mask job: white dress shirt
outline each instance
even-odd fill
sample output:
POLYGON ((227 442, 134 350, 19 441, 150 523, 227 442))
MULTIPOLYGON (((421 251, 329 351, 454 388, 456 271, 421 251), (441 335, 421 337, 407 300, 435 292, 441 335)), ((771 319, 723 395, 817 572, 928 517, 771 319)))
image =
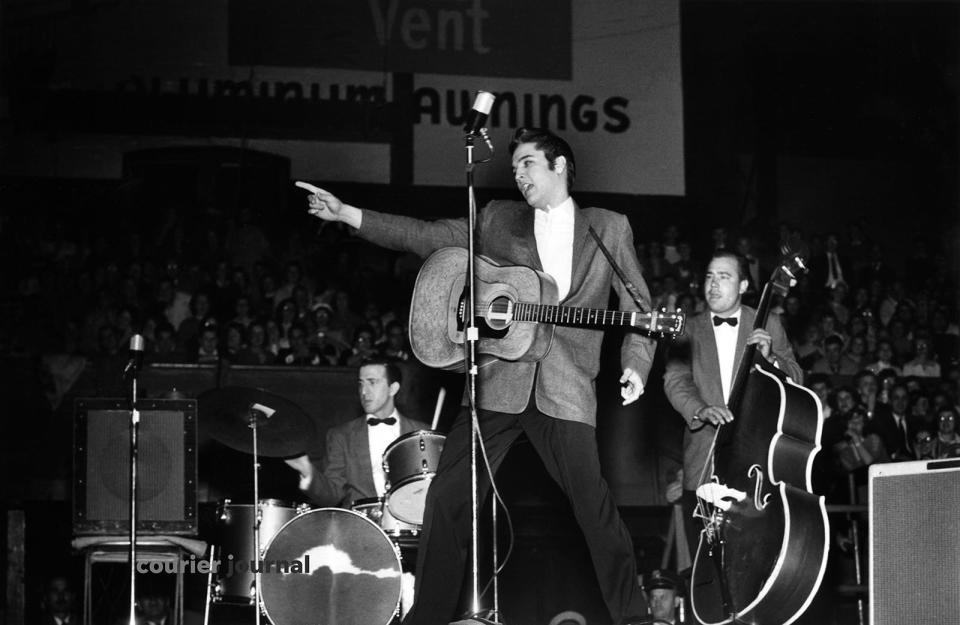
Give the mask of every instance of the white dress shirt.
MULTIPOLYGON (((392 425, 382 423, 375 425, 367 425, 367 428, 373 479, 378 497, 383 497, 386 491, 386 478, 383 466, 383 455, 387 447, 400 436, 401 432, 398 413, 395 409, 390 416, 398 420, 392 425)), ((374 415, 366 415, 367 418, 379 418, 374 415)))
MULTIPOLYGON (((728 401, 734 374, 734 367, 741 314, 742 309, 738 309, 735 313, 729 316, 737 319, 737 326, 732 326, 726 323, 713 326, 717 349, 721 382, 725 402, 728 401)), ((713 322, 713 318, 719 316, 711 313, 711 325, 713 322)))
POLYGON ((569 293, 572 276, 574 223, 574 206, 572 198, 568 198, 556 207, 550 207, 546 210, 535 209, 535 235, 538 252, 545 272, 551 276, 557 284, 559 301, 564 300, 569 293))

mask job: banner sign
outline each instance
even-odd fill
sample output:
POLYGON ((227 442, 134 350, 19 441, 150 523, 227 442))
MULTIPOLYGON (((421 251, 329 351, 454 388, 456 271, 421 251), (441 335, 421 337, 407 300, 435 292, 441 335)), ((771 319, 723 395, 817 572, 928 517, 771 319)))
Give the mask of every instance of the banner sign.
POLYGON ((292 175, 300 179, 447 186, 464 184, 462 125, 479 89, 497 95, 487 125, 497 153, 490 163, 475 170, 478 186, 513 188, 507 145, 518 127, 545 127, 560 134, 572 145, 577 161, 576 190, 629 194, 676 195, 684 194, 683 133, 679 0, 225 0, 141 0, 135 3, 98 3, 93 10, 63 14, 45 22, 9 21, 2 26, 14 58, 35 60, 9 95, 18 124, 37 134, 42 151, 0 146, 6 171, 42 176, 44 167, 80 167, 84 176, 97 166, 104 176, 117 176, 126 145, 139 149, 212 143, 267 150, 290 159, 292 175))
POLYGON ((229 0, 229 61, 231 65, 264 65, 294 67, 333 68, 387 72, 406 72, 567 80, 571 78, 571 0, 432 0, 416 3, 398 0, 229 0))

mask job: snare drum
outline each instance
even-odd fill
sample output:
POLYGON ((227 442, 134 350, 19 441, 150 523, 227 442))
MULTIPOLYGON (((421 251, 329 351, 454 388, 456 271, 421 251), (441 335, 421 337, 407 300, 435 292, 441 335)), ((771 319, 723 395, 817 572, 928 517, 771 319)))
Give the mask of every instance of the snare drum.
MULTIPOLYGON (((254 575, 249 569, 249 563, 258 559, 255 553, 254 528, 256 521, 256 506, 249 504, 234 504, 228 498, 219 504, 217 512, 218 526, 218 559, 221 563, 216 572, 217 580, 212 597, 213 602, 243 605, 253 605, 255 600, 254 575), (227 563, 231 556, 234 563, 243 562, 245 567, 228 567, 227 563)), ((260 502, 261 520, 258 534, 261 552, 283 525, 296 516, 305 512, 308 508, 273 499, 265 499, 260 502)))
POLYGON ((416 547, 419 540, 420 526, 403 522, 395 518, 384 504, 383 498, 363 498, 355 501, 352 506, 353 510, 362 514, 378 525, 395 543, 403 547, 416 547))
POLYGON ((365 516, 356 512, 334 508, 321 508, 299 515, 284 525, 268 545, 264 557, 264 571, 261 575, 261 597, 263 611, 273 625, 387 625, 397 613, 401 595, 401 564, 393 544, 380 528, 365 516))
POLYGON ((383 465, 387 480, 386 509, 396 518, 409 524, 422 525, 427 491, 436 473, 445 438, 441 433, 427 430, 418 430, 402 436, 389 445, 383 454, 383 465))

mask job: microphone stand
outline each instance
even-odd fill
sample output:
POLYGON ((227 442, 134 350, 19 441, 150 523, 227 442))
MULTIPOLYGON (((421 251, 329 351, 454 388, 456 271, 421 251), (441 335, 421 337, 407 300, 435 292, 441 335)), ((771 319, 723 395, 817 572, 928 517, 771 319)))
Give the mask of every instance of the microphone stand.
POLYGON ((137 550, 136 546, 137 530, 137 492, 138 436, 140 416, 137 400, 137 388, 139 369, 135 366, 130 369, 131 385, 130 455, 129 514, 130 519, 129 532, 129 569, 130 589, 129 612, 129 625, 136 625, 136 558, 137 550))
MULTIPOLYGON (((471 422, 471 579, 472 586, 471 615, 480 615, 479 557, 479 506, 477 452, 481 435, 476 400, 478 367, 476 362, 477 346, 479 338, 479 330, 476 324, 475 275, 475 239, 477 210, 474 189, 474 165, 489 161, 490 157, 480 161, 474 161, 474 134, 469 132, 465 136, 466 164, 465 168, 468 197, 468 245, 467 266, 465 279, 466 301, 464 325, 464 340, 466 381, 471 422)), ((486 128, 481 128, 479 132, 492 151, 486 128)), ((493 571, 496 598, 497 562, 493 571)), ((496 542, 496 530, 495 525, 493 529, 494 542, 496 542)), ((494 524, 496 518, 494 511, 494 524)))

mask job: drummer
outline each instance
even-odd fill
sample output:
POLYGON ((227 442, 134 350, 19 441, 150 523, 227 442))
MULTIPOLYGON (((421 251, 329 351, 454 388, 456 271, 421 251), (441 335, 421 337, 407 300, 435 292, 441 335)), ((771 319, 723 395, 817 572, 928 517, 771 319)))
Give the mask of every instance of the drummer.
POLYGON ((381 460, 385 450, 396 438, 413 431, 431 429, 428 424, 408 418, 400 414, 395 405, 395 398, 401 387, 401 371, 394 361, 381 357, 373 357, 363 361, 359 366, 358 385, 359 397, 364 415, 328 429, 326 436, 326 452, 321 462, 313 462, 306 454, 285 461, 301 474, 300 489, 318 506, 337 506, 349 508, 358 500, 384 497, 386 490, 386 479, 381 460))

